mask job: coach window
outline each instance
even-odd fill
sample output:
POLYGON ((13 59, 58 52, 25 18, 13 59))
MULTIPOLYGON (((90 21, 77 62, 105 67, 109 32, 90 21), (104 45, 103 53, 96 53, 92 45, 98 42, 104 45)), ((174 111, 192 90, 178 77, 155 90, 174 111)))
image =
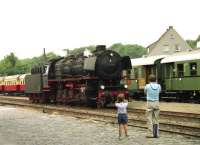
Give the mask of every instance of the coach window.
POLYGON ((190 63, 190 75, 192 76, 196 76, 197 74, 197 64, 195 63, 190 63))
POLYGON ((138 68, 138 77, 140 78, 144 78, 145 77, 144 74, 144 67, 142 66, 138 68))
POLYGON ((177 64, 177 71, 178 77, 183 77, 184 75, 184 68, 183 64, 177 64))
POLYGON ((172 77, 175 77, 176 75, 176 71, 175 64, 173 62, 171 67, 172 73, 172 77))
POLYGON ((139 69, 135 68, 133 69, 135 78, 138 78, 138 70, 139 69))
POLYGON ((166 78, 170 78, 171 76, 171 70, 172 72, 171 65, 170 64, 166 64, 165 71, 165 76, 166 78))

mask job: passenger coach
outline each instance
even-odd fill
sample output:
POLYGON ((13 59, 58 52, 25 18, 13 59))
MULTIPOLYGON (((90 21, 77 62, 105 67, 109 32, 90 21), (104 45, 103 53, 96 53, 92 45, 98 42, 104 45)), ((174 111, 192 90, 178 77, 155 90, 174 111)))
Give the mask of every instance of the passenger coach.
POLYGON ((27 74, 23 74, 21 75, 14 75, 10 76, 0 77, 0 92, 6 94, 4 93, 11 94, 17 94, 24 93, 25 89, 25 78, 27 74))
POLYGON ((200 50, 192 50, 194 51, 176 53, 172 55, 164 56, 165 55, 159 56, 155 56, 144 58, 133 59, 132 61, 132 65, 133 69, 131 70, 133 75, 131 76, 134 76, 132 80, 136 82, 138 84, 133 87, 129 88, 135 98, 144 98, 144 95, 143 90, 146 83, 148 83, 148 76, 151 74, 155 74, 157 78, 158 83, 160 83, 162 87, 163 92, 162 90, 161 98, 173 98, 177 99, 181 101, 200 101, 200 50))

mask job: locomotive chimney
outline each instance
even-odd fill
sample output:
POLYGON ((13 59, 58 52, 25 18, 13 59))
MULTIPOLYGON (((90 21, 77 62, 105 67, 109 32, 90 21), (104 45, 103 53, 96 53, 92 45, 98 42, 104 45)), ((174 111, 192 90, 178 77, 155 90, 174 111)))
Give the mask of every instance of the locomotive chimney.
POLYGON ((45 48, 43 48, 43 63, 46 63, 47 62, 47 58, 45 48))
POLYGON ((97 45, 96 47, 96 51, 102 51, 106 50, 106 45, 97 45))

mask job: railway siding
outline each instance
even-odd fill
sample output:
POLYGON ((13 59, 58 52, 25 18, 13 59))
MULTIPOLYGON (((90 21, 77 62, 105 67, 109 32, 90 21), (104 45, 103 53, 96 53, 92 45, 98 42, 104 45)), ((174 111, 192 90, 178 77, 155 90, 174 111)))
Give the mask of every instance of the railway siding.
POLYGON ((0 144, 3 145, 20 145, 24 144, 29 145, 65 145, 84 145, 88 144, 95 145, 115 145, 119 144, 128 145, 132 144, 137 145, 145 145, 143 144, 154 145, 199 145, 200 138, 194 137, 190 137, 172 133, 161 132, 160 137, 156 139, 152 138, 145 138, 146 133, 146 129, 135 127, 129 126, 129 137, 127 138, 123 136, 122 140, 118 140, 118 126, 115 124, 110 124, 107 120, 101 119, 106 122, 95 121, 94 119, 88 118, 88 119, 73 117, 69 115, 61 115, 56 113, 50 114, 41 112, 34 109, 29 109, 20 107, 16 107, 7 105, 3 106, 0 105, 0 144))
MULTIPOLYGON (((88 108, 84 107, 72 107, 49 105, 35 104, 31 104, 27 102, 29 101, 23 101, 15 99, 10 99, 10 97, 7 101, 5 97, 4 99, 0 98, 0 103, 5 104, 15 105, 23 107, 32 108, 37 109, 37 110, 49 113, 55 112, 63 114, 66 114, 80 118, 91 118, 95 120, 113 123, 117 123, 116 116, 116 111, 112 109, 100 109, 102 110, 88 108)), ((167 111, 162 111, 160 117, 160 129, 161 131, 165 131, 194 136, 196 136, 200 137, 200 121, 199 114, 192 114, 191 112, 189 116, 188 113, 184 113, 176 112, 175 113, 167 111)), ((146 123, 145 110, 139 109, 135 109, 131 108, 133 109, 129 109, 129 125, 131 126, 135 126, 139 127, 146 128, 146 123)))

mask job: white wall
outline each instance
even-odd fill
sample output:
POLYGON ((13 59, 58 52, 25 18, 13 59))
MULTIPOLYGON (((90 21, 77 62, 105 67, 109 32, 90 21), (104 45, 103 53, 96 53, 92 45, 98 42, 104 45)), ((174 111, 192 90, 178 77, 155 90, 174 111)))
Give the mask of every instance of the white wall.
POLYGON ((200 48, 200 40, 197 44, 197 48, 200 48))

